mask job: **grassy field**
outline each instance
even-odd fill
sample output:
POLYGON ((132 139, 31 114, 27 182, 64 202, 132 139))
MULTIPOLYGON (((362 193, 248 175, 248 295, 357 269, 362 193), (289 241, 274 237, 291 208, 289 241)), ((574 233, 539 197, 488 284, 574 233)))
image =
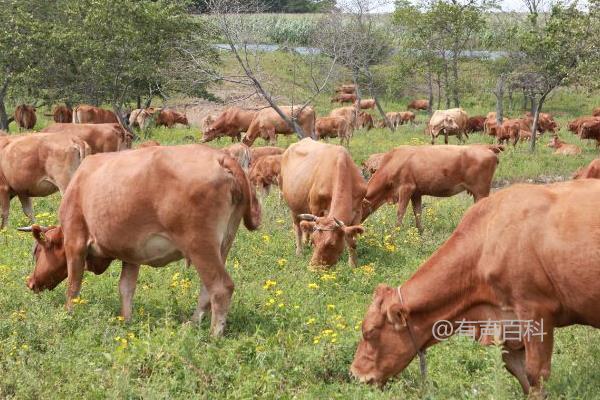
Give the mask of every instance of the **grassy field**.
MULTIPOLYGON (((344 256, 337 266, 321 273, 308 269, 309 249, 296 258, 289 212, 275 191, 263 201, 263 224, 259 231, 250 233, 241 227, 226 264, 236 286, 225 336, 220 339, 210 338, 206 321, 200 326, 187 323, 197 302, 198 280, 195 271, 179 262, 162 269, 142 268, 136 295, 133 321, 127 324, 117 319, 119 304, 117 284, 120 268, 117 262, 102 276, 86 274, 81 297, 72 315, 63 311, 65 285, 36 296, 25 287, 25 279, 32 269, 30 235, 16 232, 15 227, 28 224, 16 200, 12 205, 10 225, 0 235, 0 398, 192 398, 347 398, 510 399, 522 397, 518 383, 503 369, 499 348, 480 346, 465 338, 455 338, 428 350, 429 380, 423 385, 415 362, 382 391, 353 382, 347 373, 358 341, 361 321, 376 284, 384 282, 394 286, 402 283, 441 245, 455 227, 473 200, 464 193, 447 199, 424 198, 424 234, 419 237, 410 211, 400 229, 395 228, 395 207, 385 205, 366 222, 366 232, 358 242, 359 267, 351 270, 344 256)), ((588 399, 600 397, 600 334, 591 328, 571 327, 558 331, 548 388, 553 398, 588 399)), ((581 157, 556 157, 546 146, 549 137, 542 138, 536 154, 530 154, 524 145, 503 152, 496 176, 497 181, 520 181, 544 177, 566 177, 598 155, 594 146, 562 131, 563 138, 584 148, 581 157)), ((422 125, 402 127, 396 134, 382 130, 358 131, 349 148, 356 162, 366 159, 369 154, 384 151, 400 144, 426 144, 422 125)), ((56 195, 34 200, 36 215, 41 224, 56 224, 56 211, 60 198, 56 195)), ((197 129, 156 129, 152 136, 166 145, 185 143, 187 135, 198 135, 197 129)), ((558 116, 562 127, 571 116, 588 111, 580 109, 558 116)), ((470 142, 490 142, 489 138, 472 134, 470 142)), ((296 139, 280 138, 279 145, 285 147, 296 139)), ((471 114, 487 111, 473 106, 471 114)), ((213 146, 228 145, 228 139, 213 146)), ((389 102, 389 106, 400 107, 400 103, 389 102)))

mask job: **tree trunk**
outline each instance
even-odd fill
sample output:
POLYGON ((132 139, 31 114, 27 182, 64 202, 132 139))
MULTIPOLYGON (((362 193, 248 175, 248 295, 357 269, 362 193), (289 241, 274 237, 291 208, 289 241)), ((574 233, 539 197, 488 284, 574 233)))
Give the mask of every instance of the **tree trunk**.
POLYGON ((128 121, 124 118, 123 119, 123 114, 121 108, 121 106, 116 103, 112 104, 113 111, 115 114, 117 118, 119 123, 122 127, 124 129, 131 134, 135 138, 133 139, 137 139, 137 136, 133 131, 129 125, 128 121))
POLYGON ((541 96, 539 100, 536 105, 535 100, 532 95, 533 116, 534 116, 532 128, 532 135, 530 148, 530 152, 534 153, 536 144, 537 132, 539 119, 539 115, 548 92, 546 92, 541 96))
POLYGON ((509 85, 508 93, 509 105, 509 111, 513 111, 514 102, 513 101, 513 90, 512 90, 509 85))
POLYGON ((428 113, 431 117, 432 113, 433 101, 434 100, 433 95, 433 88, 432 75, 431 68, 432 67, 428 66, 427 75, 428 96, 428 102, 429 100, 428 109, 428 113))
POLYGON ((497 84, 495 89, 494 94, 496 98, 496 121, 498 126, 502 125, 503 119, 503 108, 504 88, 506 77, 503 73, 498 78, 497 84))
POLYGON ((523 93, 523 103, 522 108, 523 110, 527 110, 528 106, 528 97, 526 92, 524 88, 523 93))
POLYGON ((5 130, 7 133, 9 130, 9 121, 4 101, 8 87, 9 81, 7 77, 0 89, 0 129, 5 130))
MULTIPOLYGON (((395 127, 391 124, 378 100, 378 98, 374 91, 374 86, 373 77, 370 71, 366 65, 364 68, 368 81, 369 95, 374 99, 376 107, 380 114, 386 126, 391 132, 395 132, 395 127)), ((360 110, 360 105, 358 105, 358 109, 360 110)))
POLYGON ((138 95, 136 101, 137 99, 136 106, 137 104, 137 109, 141 109, 141 96, 138 95))
POLYGON ((443 62, 444 60, 444 66, 443 70, 444 74, 444 92, 446 100, 446 109, 448 109, 451 107, 451 103, 449 85, 449 77, 448 66, 445 53, 444 51, 443 62))
POLYGON ((458 52, 453 49, 452 62, 452 72, 453 76, 452 93, 453 100, 455 108, 460 107, 459 95, 458 91, 459 83, 458 60, 458 52))

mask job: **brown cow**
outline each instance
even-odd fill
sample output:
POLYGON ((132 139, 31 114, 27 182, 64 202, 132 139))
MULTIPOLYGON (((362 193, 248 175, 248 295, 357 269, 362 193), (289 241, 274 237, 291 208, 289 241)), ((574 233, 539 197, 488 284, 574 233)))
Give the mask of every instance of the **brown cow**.
POLYGON ((583 116, 585 117, 580 117, 573 120, 568 123, 567 129, 574 134, 578 135, 580 126, 585 122, 592 121, 599 119, 598 117, 588 116, 583 116))
POLYGON ((118 124, 111 123, 101 124, 62 124, 56 123, 44 128, 41 132, 56 133, 62 133, 76 136, 84 140, 90 146, 92 154, 107 152, 112 152, 124 150, 131 148, 133 135, 126 131, 118 124))
POLYGON ((127 320, 131 318, 133 298, 140 264, 160 267, 183 258, 190 260, 202 281, 202 288, 192 320, 199 321, 212 309, 211 332, 218 337, 223 331, 234 285, 225 268, 226 259, 242 217, 246 227, 253 231, 260 223, 261 210, 253 190, 244 172, 234 160, 217 150, 201 145, 180 146, 158 146, 126 152, 94 155, 85 160, 73 178, 65 194, 59 210, 61 226, 46 229, 36 226, 30 228, 37 243, 34 252, 36 266, 27 284, 35 292, 55 287, 67 277, 67 310, 72 309, 73 299, 79 295, 85 268, 101 275, 115 258, 123 261, 119 286, 121 297, 121 316, 127 320))
POLYGON ((59 123, 72 123, 73 117, 71 108, 66 106, 56 106, 53 111, 53 118, 54 122, 59 123))
MULTIPOLYGON (((244 144, 251 146, 259 136, 266 140, 271 144, 276 144, 276 134, 290 135, 295 133, 293 129, 280 116, 273 108, 265 108, 258 112, 250 125, 246 134, 243 140, 244 144)), ((309 106, 303 108, 287 106, 280 106, 281 111, 289 118, 292 117, 292 110, 298 124, 302 130, 305 137, 313 136, 315 123, 315 112, 313 108, 309 106)))
POLYGON ((495 194, 471 207, 448 240, 400 288, 381 285, 377 288, 362 324, 362 336, 351 367, 352 374, 362 382, 384 385, 388 379, 404 370, 416 354, 457 332, 461 321, 473 321, 474 337, 484 344, 495 343, 495 337, 504 339, 502 357, 508 371, 517 378, 524 392, 539 396, 550 375, 554 328, 580 324, 600 328, 600 254, 597 250, 597 239, 600 234, 600 215, 597 211, 597 199, 600 193, 600 182, 589 180, 565 182, 549 185, 514 185, 495 194), (443 324, 448 328, 448 335, 434 333, 434 328, 443 324), (516 328, 513 321, 523 321, 516 328), (486 325, 486 321, 494 321, 494 325, 486 325), (528 335, 526 323, 531 323, 528 335))
POLYGON ((600 118, 595 118, 597 119, 592 119, 584 121, 579 125, 578 134, 581 139, 596 139, 596 146, 600 148, 600 118))
POLYGON ((498 163, 497 153, 503 150, 503 146, 487 145, 478 145, 462 146, 445 145, 441 146, 400 146, 385 154, 378 169, 369 181, 366 195, 363 204, 362 221, 385 203, 398 202, 397 225, 401 225, 409 200, 412 204, 416 225, 419 231, 423 230, 421 223, 421 197, 424 195, 440 197, 450 197, 465 190, 473 196, 475 202, 489 195, 492 179, 498 163))
POLYGON ((57 191, 64 193, 71 178, 83 159, 90 154, 89 146, 82 140, 76 137, 51 134, 34 134, 36 135, 8 137, 0 145, 0 208, 2 212, 1 229, 7 224, 9 214, 10 200, 17 195, 22 205, 23 211, 31 221, 35 221, 32 204, 30 197, 45 197, 57 191))
POLYGON ((362 111, 361 111, 358 117, 357 124, 357 128, 361 129, 366 127, 367 131, 371 130, 374 126, 374 123, 373 118, 369 113, 362 111))
MULTIPOLYGON (((552 115, 548 113, 539 113, 538 120, 538 125, 537 129, 540 134, 542 134, 547 131, 548 131, 554 134, 558 128, 558 126, 554 119, 552 115)), ((531 112, 527 112, 525 115, 524 120, 528 123, 530 132, 533 124, 533 116, 531 112)))
POLYGON ((419 110, 428 110, 429 106, 429 101, 427 100, 422 99, 420 100, 414 100, 409 103, 407 107, 408 110, 412 109, 419 110))
POLYGON ((352 131, 347 120, 342 117, 321 117, 316 119, 315 128, 315 132, 317 140, 323 139, 328 137, 332 138, 339 137, 341 145, 349 146, 349 142, 352 135, 352 131))
POLYGON ((209 115, 211 114, 207 115, 203 118, 202 119, 200 123, 200 127, 203 133, 208 130, 211 125, 215 122, 216 118, 214 115, 209 115))
POLYGON ((73 123, 78 124, 82 124, 87 123, 91 124, 110 123, 118 123, 117 117, 113 111, 107 110, 97 107, 89 105, 83 105, 76 106, 73 110, 73 123))
POLYGON ((190 127, 189 123, 185 114, 173 110, 169 110, 161 109, 156 114, 155 118, 155 122, 156 126, 164 126, 168 128, 172 128, 176 124, 180 124, 185 125, 189 128, 190 127))
MULTIPOLYGON (((376 105, 376 103, 374 99, 361 99, 360 102, 360 109, 374 109, 376 105)), ((358 100, 356 100, 355 105, 356 106, 358 102, 358 100)))
POLYGON ((267 156, 276 155, 280 155, 284 153, 284 149, 278 147, 270 146, 262 146, 258 147, 250 147, 250 165, 260 158, 267 156))
POLYGON ((20 105, 15 108, 14 114, 14 118, 20 130, 25 129, 30 130, 35 126, 37 118, 36 117, 36 107, 29 105, 20 105))
POLYGON ((322 266, 331 266, 335 264, 346 246, 348 247, 350 266, 357 266, 356 245, 356 236, 364 231, 363 227, 357 224, 361 221, 361 203, 366 191, 366 185, 362 176, 345 147, 313 141, 310 137, 292 145, 284 152, 281 164, 281 191, 291 211, 296 237, 296 255, 301 254, 302 238, 307 239, 311 234, 314 250, 311 260, 311 265, 322 266))
POLYGON ((507 145, 510 139, 515 147, 518 142, 520 137, 521 125, 521 121, 516 119, 504 119, 502 124, 496 131, 496 137, 499 145, 506 141, 507 145))
POLYGON ((484 131, 484 125, 486 118, 485 116, 476 116, 472 117, 469 117, 467 121, 467 127, 466 129, 468 133, 475 132, 480 132, 484 131))
POLYGON ((561 140, 558 136, 554 136, 548 145, 548 147, 556 149, 553 154, 558 155, 576 155, 581 154, 582 150, 576 145, 566 143, 561 140))
POLYGON ((261 157, 253 161, 249 174, 250 182, 255 186, 261 188, 265 195, 269 193, 271 185, 279 186, 279 181, 281 169, 281 164, 282 154, 277 155, 270 155, 261 157))
POLYGON ((400 117, 400 125, 402 125, 406 123, 411 123, 411 125, 415 123, 415 117, 416 117, 414 113, 410 111, 406 111, 402 112, 398 112, 398 113, 400 117))
POLYGON ((356 85, 352 84, 345 84, 335 89, 336 94, 337 93, 354 94, 356 91, 356 85))
POLYGON ((600 107, 595 108, 592 112, 592 116, 596 117, 600 117, 600 107))
POLYGON ((344 107, 336 108, 330 111, 329 116, 332 117, 341 117, 345 118, 348 122, 350 127, 353 129, 357 126, 358 122, 358 116, 356 107, 352 106, 346 106, 344 107))
POLYGON ((148 147, 159 146, 161 145, 160 142, 159 142, 155 140, 149 140, 139 144, 138 148, 144 148, 148 147))
POLYGON ((363 166, 363 173, 364 177, 373 175, 376 171, 380 168, 381 162, 386 153, 376 153, 371 155, 370 155, 368 159, 364 161, 361 165, 363 166))
POLYGON ((246 110, 236 107, 232 107, 223 111, 203 133, 202 143, 208 142, 220 137, 227 136, 231 137, 232 142, 241 140, 241 133, 247 132, 253 120, 257 113, 256 111, 246 110))
POLYGON ((496 116, 496 112, 489 112, 486 117, 485 121, 484 122, 484 128, 483 130, 485 134, 492 136, 497 136, 497 129, 498 129, 496 116))
MULTIPOLYGON (((401 125, 402 118, 399 112, 386 112, 385 114, 387 119, 393 128, 395 129, 400 125, 401 125)), ((377 127, 382 128, 386 127, 385 126, 385 120, 381 119, 383 120, 380 120, 377 127)))
POLYGON ((577 170, 573 175, 573 179, 586 179, 591 178, 596 179, 600 179, 600 159, 595 159, 589 163, 586 167, 582 167, 577 170))
POLYGON ((351 94, 341 93, 335 96, 331 99, 331 103, 338 102, 343 104, 344 103, 352 103, 356 102, 357 98, 355 94, 351 94))

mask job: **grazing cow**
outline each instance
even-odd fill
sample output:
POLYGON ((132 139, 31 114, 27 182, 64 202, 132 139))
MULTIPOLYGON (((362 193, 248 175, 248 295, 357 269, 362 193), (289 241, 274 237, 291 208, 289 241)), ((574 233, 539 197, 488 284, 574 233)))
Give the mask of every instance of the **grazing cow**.
POLYGON ((164 126, 170 129, 177 123, 185 125, 189 128, 190 127, 189 123, 185 114, 172 110, 168 110, 160 109, 156 114, 155 120, 156 126, 164 126))
POLYGON ((520 137, 521 125, 521 121, 517 119, 504 119, 502 124, 496 131, 496 137, 499 145, 506 141, 507 145, 510 139, 515 147, 518 142, 520 137))
POLYGON ((241 140, 241 133, 247 132, 253 120, 257 113, 256 111, 246 110, 236 107, 232 107, 223 111, 209 126, 203 133, 203 137, 201 141, 205 143, 224 136, 230 136, 232 142, 241 140))
POLYGON ((576 145, 566 143, 561 140, 558 136, 554 136, 548 145, 548 147, 556 149, 553 154, 558 155, 576 155, 581 154, 582 151, 581 148, 576 145))
MULTIPOLYGON (((538 125, 537 129, 540 134, 542 134, 547 131, 548 131, 554 134, 558 128, 558 126, 551 114, 547 113, 539 113, 538 120, 538 125)), ((533 116, 530 111, 525 114, 524 120, 529 124, 530 130, 533 124, 533 116)))
POLYGON ((483 130, 485 134, 492 136, 497 136, 497 129, 498 129, 496 116, 496 112, 489 112, 486 117, 485 121, 484 122, 484 128, 483 130))
POLYGON ((338 102, 343 104, 344 103, 352 103, 356 102, 357 98, 355 94, 351 93, 353 94, 340 93, 335 96, 331 99, 331 103, 338 102))
POLYGON ((597 119, 592 119, 584 121, 579 125, 578 133, 581 139, 595 139, 597 143, 596 144, 598 148, 600 145, 600 118, 595 118, 597 119))
POLYGON ((129 123, 130 127, 134 128, 136 127, 142 130, 146 130, 150 126, 153 121, 153 117, 157 109, 152 107, 142 109, 134 109, 130 114, 129 119, 129 123))
POLYGON ((362 176, 347 150, 341 146, 317 142, 306 138, 292 145, 284 152, 281 164, 281 191, 291 211, 296 237, 296 255, 301 253, 302 241, 310 236, 314 245, 314 250, 310 264, 318 266, 331 266, 335 264, 346 246, 348 247, 350 266, 357 266, 356 245, 356 236, 364 231, 363 227, 358 225, 361 219, 361 202, 366 192, 366 185, 362 176))
POLYGON ((573 174, 572 179, 586 179, 591 178, 596 179, 600 179, 600 159, 595 159, 589 163, 586 167, 581 167, 573 174))
POLYGON ((72 123, 73 118, 73 114, 72 109, 66 106, 56 106, 53 111, 53 118, 54 122, 59 123, 72 123))
POLYGON ((114 123, 119 123, 117 117, 113 111, 107 110, 97 107, 89 105, 78 105, 73 110, 73 123, 78 124, 87 124, 114 123))
POLYGON ((316 119, 315 130, 317 140, 330 137, 331 138, 339 137, 341 145, 349 146, 350 137, 352 136, 352 131, 347 120, 342 117, 321 117, 316 119))
POLYGON ((215 116, 211 115, 207 115, 201 120, 200 125, 202 132, 204 132, 208 130, 210 126, 214 123, 216 119, 215 116))
POLYGON ((34 252, 36 266, 26 285, 36 292, 46 289, 52 289, 67 277, 67 309, 72 309, 73 299, 79 295, 84 268, 101 275, 115 258, 123 261, 119 286, 121 297, 121 315, 126 320, 131 320, 132 302, 140 264, 160 267, 183 258, 190 259, 203 283, 193 320, 200 321, 207 312, 212 311, 211 330, 216 337, 223 333, 234 284, 225 269, 226 259, 242 217, 246 227, 253 231, 260 223, 261 210, 253 190, 244 172, 234 160, 217 150, 201 145, 157 146, 129 152, 102 154, 89 157, 78 170, 65 194, 59 210, 61 226, 44 229, 38 226, 30 228, 37 243, 34 252), (115 207, 116 198, 120 206, 115 207))
POLYGON ((467 121, 467 127, 466 129, 468 133, 476 132, 480 132, 484 131, 484 124, 486 120, 486 116, 476 116, 472 117, 469 117, 467 121))
POLYGON ((504 338, 502 356, 507 369, 519 382, 524 392, 539 396, 543 394, 542 384, 547 382, 550 375, 554 335, 554 328, 578 324, 600 328, 600 256, 597 250, 597 239, 600 235, 600 215, 597 211, 597 199, 600 194, 600 182, 588 180, 564 182, 548 185, 515 185, 500 191, 471 207, 448 240, 400 287, 378 286, 362 324, 362 336, 351 367, 352 374, 361 381, 383 386, 389 378, 404 370, 417 353, 459 331, 460 321, 472 321, 474 338, 485 344, 495 343, 494 336, 504 338), (441 321, 447 322, 447 335, 435 333, 441 321), (486 320, 496 323, 484 330, 486 320), (532 332, 527 333, 527 321, 532 332), (524 321, 515 326, 515 321, 524 321))
POLYGON ((356 107, 352 106, 347 106, 345 107, 336 108, 330 111, 329 116, 332 117, 341 117, 345 118, 348 122, 350 127, 353 129, 357 126, 358 122, 358 116, 356 107))
MULTIPOLYGON (((400 125, 401 125, 402 118, 399 112, 386 112, 386 117, 389 122, 394 129, 395 129, 400 125)), ((383 128, 385 127, 385 119, 384 121, 383 119, 379 121, 378 127, 383 128)))
MULTIPOLYGON (((244 144, 251 146, 259 136, 266 140, 271 144, 276 144, 276 134, 282 134, 287 135, 294 134, 294 129, 272 108, 266 108, 259 111, 253 119, 243 140, 244 144)), ((287 106, 280 106, 281 111, 289 118, 292 118, 292 111, 297 123, 302 130, 305 137, 313 136, 315 123, 315 112, 313 108, 309 106, 303 108, 287 106)))
POLYGON ((20 105, 15 108, 14 114, 14 118, 20 130, 25 129, 30 130, 35 126, 37 118, 36 117, 36 107, 29 105, 20 105))
POLYGON ((443 132, 445 144, 448 144, 448 136, 453 135, 457 136, 460 142, 464 142, 463 133, 468 139, 468 135, 466 131, 468 117, 465 111, 459 107, 454 109, 442 110, 436 110, 432 116, 427 127, 428 132, 431 136, 431 143, 435 145, 435 140, 441 132, 443 132))
POLYGON ((409 103, 407 107, 408 110, 412 109, 419 110, 428 110, 429 106, 429 102, 430 101, 421 99, 422 100, 414 100, 409 103))
POLYGON ((400 125, 402 125, 406 123, 411 123, 411 125, 415 123, 415 114, 411 111, 403 111, 405 112, 400 112, 398 113, 400 118, 400 125))
POLYGON ((592 116, 596 117, 600 117, 600 107, 595 108, 592 112, 592 116))
POLYGON ((368 159, 364 161, 361 165, 363 166, 363 176, 368 177, 366 176, 371 176, 379 169, 382 160, 386 153, 376 153, 371 155, 370 155, 368 159))
POLYGON ((113 152, 125 150, 131 148, 133 138, 131 134, 123 129, 119 124, 110 123, 100 124, 63 124, 55 123, 43 129, 42 132, 53 133, 59 133, 77 136, 85 141, 90 147, 92 154, 107 152, 113 152))
POLYGON ((8 222, 10 200, 17 195, 22 205, 23 211, 31 221, 35 221, 32 205, 30 197, 45 197, 57 191, 64 193, 71 178, 83 159, 90 154, 89 146, 82 140, 73 136, 50 134, 37 134, 33 135, 7 138, 0 143, 0 208, 2 212, 1 230, 8 222))
POLYGON ((334 90, 337 93, 354 94, 356 91, 356 85, 352 84, 344 84, 346 85, 342 85, 334 90))
POLYGON ((574 134, 578 135, 580 126, 585 122, 592 121, 594 121, 598 119, 598 117, 588 116, 583 116, 585 117, 580 117, 575 119, 575 120, 570 121, 567 126, 567 129, 574 134))
MULTIPOLYGON (((376 103, 374 99, 361 99, 359 104, 360 109, 374 109, 376 105, 376 103)), ((356 103, 359 101, 357 99, 356 103)), ((358 104, 354 104, 357 105, 358 105, 358 104)))
POLYGON ((268 194, 270 190, 271 185, 279 186, 279 181, 281 169, 281 162, 282 154, 277 155, 270 155, 262 157, 252 162, 252 166, 249 173, 249 177, 250 181, 253 185, 262 189, 263 193, 268 194))
POLYGON ((424 195, 440 197, 450 197, 465 190, 473 196, 475 202, 489 195, 492 179, 499 160, 496 154, 503 150, 503 146, 491 145, 480 145, 460 146, 446 145, 444 146, 400 146, 388 152, 381 160, 379 168, 370 179, 363 205, 362 217, 363 221, 385 203, 398 202, 397 225, 401 225, 409 200, 412 204, 416 225, 419 231, 423 230, 421 223, 421 197, 424 195))
POLYGON ((361 129, 366 127, 367 131, 371 130, 374 126, 374 123, 373 118, 369 113, 362 111, 361 111, 358 117, 357 124, 357 128, 361 129))
POLYGON ((144 148, 148 147, 159 146, 161 145, 160 142, 159 142, 155 140, 149 140, 142 143, 137 147, 140 148, 144 148))

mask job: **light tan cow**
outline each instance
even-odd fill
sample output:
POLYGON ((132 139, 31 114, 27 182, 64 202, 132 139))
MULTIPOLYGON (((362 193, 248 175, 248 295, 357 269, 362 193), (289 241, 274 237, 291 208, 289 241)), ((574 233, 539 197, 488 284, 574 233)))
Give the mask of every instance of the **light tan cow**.
POLYGON ((71 178, 84 158, 91 153, 89 146, 80 138, 69 135, 43 134, 33 134, 35 135, 6 137, 0 144, 0 208, 2 212, 2 221, 0 225, 0 229, 6 225, 9 216, 10 200, 17 195, 22 205, 23 211, 31 221, 35 221, 32 204, 30 197, 44 197, 54 193, 58 190, 64 193, 71 178))
POLYGON ((83 104, 76 106, 73 110, 73 123, 78 124, 91 123, 89 124, 110 123, 118 123, 117 117, 113 111, 107 110, 97 107, 83 104))
MULTIPOLYGON (((272 108, 265 108, 257 113, 251 123, 243 140, 244 144, 251 146, 259 136, 266 140, 271 144, 276 144, 276 134, 290 135, 296 133, 281 116, 272 108)), ((305 137, 309 137, 314 134, 315 118, 315 112, 313 108, 309 106, 304 107, 280 106, 281 111, 289 118, 295 117, 299 126, 302 130, 305 137)))
POLYGON ((105 152, 112 152, 125 150, 131 148, 133 138, 131 134, 123 129, 119 124, 108 123, 102 124, 71 124, 55 123, 43 129, 42 132, 55 133, 74 135, 84 140, 90 147, 93 154, 105 152))
POLYGON ((349 123, 344 117, 321 117, 316 119, 315 130, 317 140, 328 138, 332 138, 339 137, 341 145, 349 146, 350 139, 352 135, 352 130, 349 125, 349 123))
POLYGON ((463 133, 468 139, 467 126, 468 116, 464 110, 460 108, 454 108, 456 109, 440 110, 436 110, 429 121, 427 129, 432 139, 430 144, 435 144, 435 140, 442 131, 444 134, 444 140, 445 144, 448 144, 448 136, 453 135, 457 136, 460 142, 465 142, 462 137, 463 133))
POLYGON ((28 282, 29 288, 37 292, 55 287, 67 278, 67 309, 72 310, 73 301, 79 294, 85 269, 101 275, 114 259, 123 261, 119 286, 121 297, 121 315, 128 321, 131 317, 133 300, 140 264, 161 267, 183 258, 188 259, 196 268, 203 285, 192 320, 201 321, 206 313, 212 312, 211 332, 219 337, 223 332, 234 286, 233 282, 225 268, 226 259, 242 218, 246 227, 251 230, 258 228, 262 211, 247 177, 236 161, 222 152, 203 145, 157 146, 129 151, 94 155, 85 160, 73 178, 65 194, 59 210, 60 226, 47 229, 36 226, 30 228, 37 243, 34 252, 36 266, 28 282))

